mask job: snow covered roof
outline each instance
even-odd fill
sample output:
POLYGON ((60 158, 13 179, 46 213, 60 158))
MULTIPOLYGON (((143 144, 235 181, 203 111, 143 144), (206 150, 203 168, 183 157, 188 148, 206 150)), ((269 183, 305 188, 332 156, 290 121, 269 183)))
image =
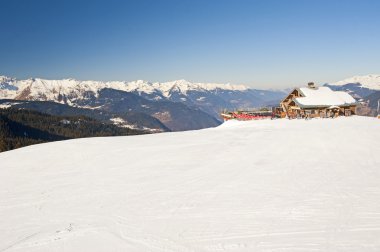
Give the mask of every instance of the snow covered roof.
POLYGON ((341 91, 334 91, 327 87, 323 87, 311 88, 306 87, 304 88, 298 88, 299 92, 301 93, 303 97, 299 97, 292 99, 301 107, 314 107, 337 106, 344 106, 357 104, 355 100, 352 96, 345 92, 341 91))

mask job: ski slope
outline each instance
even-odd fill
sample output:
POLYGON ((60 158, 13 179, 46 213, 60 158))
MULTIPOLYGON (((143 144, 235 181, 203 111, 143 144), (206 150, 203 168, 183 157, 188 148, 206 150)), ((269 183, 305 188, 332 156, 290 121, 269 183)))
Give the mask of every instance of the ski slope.
POLYGON ((228 122, 217 128, 194 131, 135 136, 80 139, 37 145, 7 152, 0 153, 0 251, 107 251, 150 252, 261 251, 380 251, 380 119, 361 117, 303 120, 269 120, 242 122, 228 122))

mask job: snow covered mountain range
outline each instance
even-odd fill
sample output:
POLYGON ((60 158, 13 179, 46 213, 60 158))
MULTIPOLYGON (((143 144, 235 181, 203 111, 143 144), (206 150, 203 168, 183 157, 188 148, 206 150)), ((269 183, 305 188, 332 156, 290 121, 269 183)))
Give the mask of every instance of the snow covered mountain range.
POLYGON ((186 95, 190 91, 201 91, 203 92, 219 90, 240 91, 245 91, 249 89, 242 85, 221 84, 209 83, 192 83, 185 80, 179 80, 161 83, 157 82, 153 83, 141 80, 128 82, 124 81, 110 81, 106 82, 98 81, 82 81, 73 79, 51 80, 36 78, 21 80, 4 76, 0 76, 0 98, 38 100, 46 100, 64 102, 70 104, 75 104, 75 99, 84 99, 89 91, 96 95, 99 90, 106 88, 129 92, 134 92, 148 96, 152 99, 159 100, 169 98, 174 94, 186 95), (62 98, 66 96, 66 101, 62 98))
POLYGON ((216 97, 224 101, 219 101, 225 108, 228 103, 234 106, 254 106, 264 103, 278 100, 284 93, 280 91, 272 91, 251 89, 243 85, 239 85, 208 83, 194 83, 183 80, 178 80, 164 83, 154 82, 154 83, 141 80, 128 82, 124 81, 111 81, 107 82, 97 81, 83 81, 72 79, 50 80, 35 78, 24 80, 19 80, 0 75, 0 98, 5 99, 54 101, 60 103, 76 106, 81 106, 83 100, 87 100, 92 97, 97 98, 101 89, 110 89, 133 93, 138 95, 146 99, 158 101, 167 100, 184 103, 188 105, 195 105, 207 107, 208 102, 215 103, 216 97), (243 97, 248 95, 250 97, 243 97))
POLYGON ((356 84, 360 85, 360 87, 369 89, 374 90, 380 90, 380 75, 374 74, 369 74, 371 75, 357 76, 356 76, 349 78, 333 83, 329 84, 331 85, 338 86, 344 86, 350 84, 356 84))
POLYGON ((281 91, 255 90, 242 85, 206 83, 192 83, 185 80, 179 80, 161 83, 157 82, 153 83, 141 80, 128 82, 124 81, 82 81, 73 79, 49 80, 35 78, 24 80, 19 80, 1 75, 0 80, 0 99, 7 99, 29 101, 50 101, 69 106, 115 113, 116 118, 122 118, 128 125, 128 118, 124 118, 126 112, 136 112, 143 113, 158 119, 171 130, 185 130, 216 126, 220 123, 219 114, 222 109, 231 109, 263 106, 269 104, 276 104, 285 94, 281 91))
MULTIPOLYGON (((134 93, 151 100, 166 100, 179 101, 194 100, 191 93, 206 94, 218 94, 247 93, 254 92, 262 102, 279 99, 278 94, 284 92, 253 89, 243 85, 222 84, 212 83, 195 83, 184 80, 177 80, 169 82, 150 82, 142 80, 130 81, 109 81, 105 82, 101 81, 84 81, 72 79, 52 80, 33 78, 21 80, 5 76, 0 76, 0 99, 35 100, 43 100, 54 101, 70 105, 77 105, 78 100, 86 99, 91 94, 97 97, 101 89, 111 89, 134 93)), ((372 92, 380 90, 380 75, 370 74, 371 75, 356 76, 339 81, 324 84, 337 89, 342 89, 354 86, 363 89, 371 90, 372 92)), ((199 102, 207 100, 207 97, 201 96, 194 99, 199 102)), ((240 105, 238 100, 230 102, 240 105)))
MULTIPOLYGON (((97 114, 97 118, 101 117, 108 121, 123 126, 130 126, 134 128, 149 128, 155 125, 154 130, 162 130, 167 129, 176 131, 181 130, 197 129, 216 126, 220 124, 219 114, 221 110, 226 109, 250 108, 271 105, 277 105, 285 95, 285 91, 261 90, 255 89, 242 85, 207 83, 194 83, 184 80, 179 80, 168 82, 150 82, 141 80, 133 81, 84 81, 72 79, 50 80, 35 78, 20 80, 0 75, 0 103, 5 101, 8 107, 13 102, 5 99, 21 101, 29 101, 29 103, 16 103, 19 108, 32 108, 45 113, 50 111, 41 103, 31 105, 32 101, 54 102, 58 104, 83 109, 91 110, 94 112, 86 112, 87 115, 97 114), (107 113, 106 117, 98 115, 103 113, 107 113), (159 126, 158 119, 163 125, 159 126)), ((380 75, 371 74, 363 76, 357 76, 333 83, 324 84, 334 90, 347 91, 358 99, 368 100, 369 106, 375 106, 380 92, 380 75)), ((64 115, 68 108, 61 106, 58 110, 64 115)), ((69 115, 73 115, 72 110, 69 115)))
POLYGON ((339 81, 325 84, 327 86, 328 86, 334 90, 345 91, 351 93, 354 97, 359 98, 364 98, 375 92, 380 91, 380 75, 372 74, 368 74, 370 75, 356 76, 339 81))

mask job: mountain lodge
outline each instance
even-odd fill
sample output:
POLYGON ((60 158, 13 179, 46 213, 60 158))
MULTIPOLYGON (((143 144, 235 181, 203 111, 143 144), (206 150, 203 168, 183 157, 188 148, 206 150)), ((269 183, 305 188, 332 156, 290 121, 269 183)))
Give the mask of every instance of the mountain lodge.
POLYGON ((307 87, 296 88, 286 96, 287 97, 280 102, 280 108, 277 109, 276 114, 280 115, 280 117, 297 118, 333 117, 342 116, 348 116, 356 114, 356 107, 357 103, 351 95, 342 91, 334 91, 327 87, 317 87, 314 83, 310 82, 307 87))

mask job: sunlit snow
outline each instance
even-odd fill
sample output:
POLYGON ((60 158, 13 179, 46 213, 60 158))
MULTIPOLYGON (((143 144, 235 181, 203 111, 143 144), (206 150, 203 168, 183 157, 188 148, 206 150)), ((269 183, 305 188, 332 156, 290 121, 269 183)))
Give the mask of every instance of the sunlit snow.
POLYGON ((217 128, 194 131, 135 136, 80 139, 36 145, 0 154, 0 251, 126 251, 130 252, 235 251, 380 251, 380 119, 350 116, 350 118, 301 120, 269 120, 242 122, 231 121, 217 128))

